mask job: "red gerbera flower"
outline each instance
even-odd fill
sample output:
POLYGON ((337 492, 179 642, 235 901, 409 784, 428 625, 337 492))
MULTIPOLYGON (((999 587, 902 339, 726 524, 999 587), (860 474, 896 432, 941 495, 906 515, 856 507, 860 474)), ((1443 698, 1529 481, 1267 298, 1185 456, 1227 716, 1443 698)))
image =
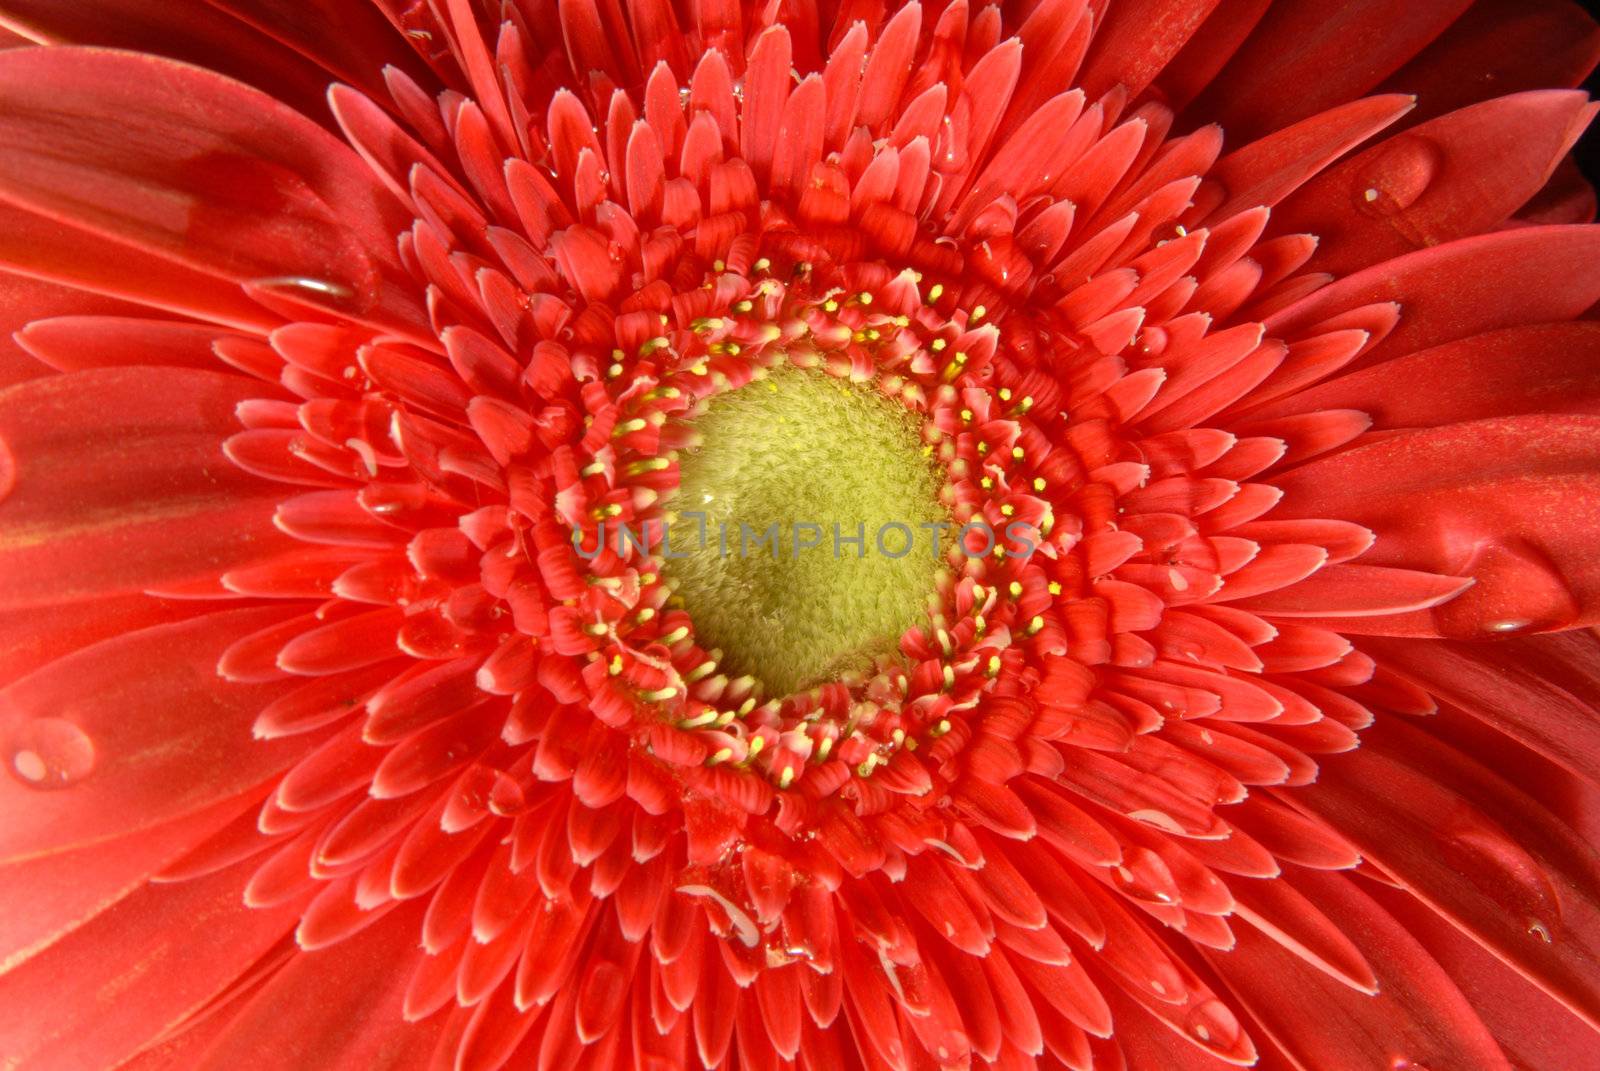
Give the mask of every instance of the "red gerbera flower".
POLYGON ((1564 0, 1022 0, 997 6, 548 0, 0 0, 0 291, 14 336, 0 413, 0 1066, 19 1069, 1000 1068, 1570 1071, 1600 1067, 1600 788, 1600 325, 1600 239, 1591 191, 1565 157, 1596 109, 1574 87, 1600 57, 1600 30, 1564 0))

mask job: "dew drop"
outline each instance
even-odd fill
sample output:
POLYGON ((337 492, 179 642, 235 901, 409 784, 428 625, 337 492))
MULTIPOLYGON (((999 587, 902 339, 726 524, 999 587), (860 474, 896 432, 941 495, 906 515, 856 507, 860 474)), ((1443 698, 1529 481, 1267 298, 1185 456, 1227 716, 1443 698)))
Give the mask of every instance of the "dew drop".
POLYGON ((1471 560, 1462 564, 1460 575, 1473 577, 1475 583, 1460 595, 1429 611, 1439 630, 1450 638, 1473 639, 1532 631, 1550 631, 1570 626, 1580 616, 1580 608, 1561 567, 1540 549, 1527 540, 1503 539, 1480 542, 1471 560))
POLYGON ((92 772, 96 759, 95 747, 88 735, 75 724, 60 718, 39 718, 20 725, 11 735, 6 750, 8 764, 14 776, 30 787, 45 789, 65 787, 82 780, 92 772))
MULTIPOLYGON (((1506 910, 1521 918, 1559 923, 1562 917, 1560 902, 1543 869, 1509 834, 1474 809, 1464 807, 1434 834, 1443 859, 1483 893, 1506 910)), ((1548 932, 1548 923, 1540 921, 1539 925, 1548 932)))
POLYGON ((1553 938, 1549 928, 1541 921, 1537 919, 1531 919, 1528 923, 1528 933, 1546 944, 1553 944, 1553 938))
POLYGON ((266 290, 284 292, 292 295, 298 291, 304 296, 314 296, 322 299, 347 300, 353 296, 353 292, 349 287, 327 280, 306 276, 277 276, 253 280, 253 285, 266 290))
POLYGON ((1365 214, 1379 217, 1396 215, 1408 209, 1420 199, 1432 183, 1440 163, 1440 155, 1433 143, 1422 137, 1411 135, 1393 139, 1374 154, 1370 162, 1360 168, 1354 182, 1357 208, 1365 214))
POLYGON ((1176 904, 1179 898, 1176 884, 1166 863, 1155 853, 1143 847, 1131 847, 1124 851, 1123 862, 1112 869, 1119 883, 1118 888, 1126 896, 1149 903, 1164 904, 1176 904))
POLYGON ((488 805, 490 810, 497 815, 504 817, 514 816, 526 810, 527 804, 525 792, 517 780, 508 773, 499 772, 488 794, 488 805))
POLYGON ((1229 1051, 1238 1044, 1242 1032, 1239 1021, 1223 1001, 1213 998, 1200 1002, 1188 1014, 1185 1020, 1186 1031, 1215 1051, 1229 1051))

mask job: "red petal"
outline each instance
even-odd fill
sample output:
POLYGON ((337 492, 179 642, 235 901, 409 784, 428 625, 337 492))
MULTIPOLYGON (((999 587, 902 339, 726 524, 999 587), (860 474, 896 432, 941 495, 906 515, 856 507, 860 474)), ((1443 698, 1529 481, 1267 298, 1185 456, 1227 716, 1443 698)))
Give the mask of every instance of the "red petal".
POLYGON ((429 1066, 441 1023, 436 1019, 424 1024, 406 1024, 400 1010, 416 949, 417 911, 407 909, 329 950, 297 954, 241 1010, 205 1053, 192 1056, 188 1065, 198 1071, 229 1071, 244 1067, 266 1071, 296 1071, 313 1067, 321 1071, 422 1071, 429 1066))
POLYGON ((1274 212, 1273 233, 1315 233, 1321 241, 1309 268, 1341 276, 1394 256, 1494 229, 1537 194, 1593 115, 1587 96, 1581 92, 1545 91, 1502 97, 1445 116, 1395 136, 1318 176, 1274 212))
MULTIPOLYGON (((105 316, 65 316, 32 321, 18 336, 17 341, 40 360, 62 371, 122 364, 177 366, 218 371, 221 365, 211 346, 224 333, 212 326, 160 320, 105 316)), ((260 387, 260 394, 276 394, 271 388, 260 387)))
POLYGON ((1218 5, 1218 0, 1136 0, 1112 5, 1094 36, 1088 61, 1080 73, 1079 82, 1091 99, 1097 98, 1115 85, 1125 87, 1131 96, 1137 96, 1165 67, 1218 5))
POLYGON ((209 612, 215 608, 200 600, 157 600, 140 594, 109 597, 51 607, 46 613, 34 608, 0 612, 0 681, 13 681, 58 658, 102 640, 148 626, 165 623, 209 612))
POLYGON ((55 317, 116 316, 135 314, 140 311, 138 306, 6 272, 0 272, 0 388, 47 374, 47 367, 13 339, 13 335, 33 321, 55 317))
POLYGON ((1471 586, 1472 581, 1467 578, 1360 564, 1327 565, 1306 579, 1271 592, 1246 599, 1232 601, 1232 606, 1269 617, 1362 617, 1430 608, 1452 599, 1471 586))
POLYGON ((1275 516, 1332 516, 1361 523, 1378 534, 1378 540, 1362 561, 1476 579, 1473 589, 1427 614, 1434 627, 1453 635, 1493 635, 1525 628, 1546 628, 1595 619, 1600 613, 1600 562, 1592 552, 1599 535, 1600 472, 1595 463, 1600 417, 1524 416, 1425 430, 1386 437, 1295 469, 1278 481, 1286 494, 1275 516))
MULTIPOLYGON (((58 290, 68 288, 94 293, 85 301, 105 303, 111 311, 139 312, 142 305, 249 329, 268 331, 281 320, 247 297, 235 284, 111 239, 80 226, 73 226, 0 202, 0 267, 40 280, 39 285, 58 290)), ((49 307, 41 306, 33 316, 49 307)))
POLYGON ((235 610, 137 631, 100 643, 49 665, 0 691, 0 722, 7 745, 6 762, 18 776, 0 777, 0 806, 9 817, 0 831, 0 856, 15 858, 82 845, 153 825, 238 793, 284 768, 306 746, 302 743, 268 744, 252 739, 249 727, 259 709, 283 690, 281 685, 252 686, 225 684, 216 677, 217 658, 231 641, 282 616, 278 610, 235 610), (31 787, 24 777, 38 770, 40 787, 31 787))
POLYGON ((321 116, 329 74, 303 56, 218 9, 227 5, 148 5, 135 0, 91 0, 65 7, 42 0, 18 0, 7 5, 6 17, 40 39, 56 44, 90 45, 155 54, 207 67, 261 88, 308 115, 321 116))
POLYGON ((1372 884, 1368 892, 1441 964, 1453 982, 1462 990, 1514 1066, 1521 1068, 1580 1068, 1594 1059, 1597 1036, 1582 1022, 1449 924, 1445 919, 1403 891, 1372 884))
MULTIPOLYGON (((315 62, 319 67, 375 92, 381 92, 392 67, 416 77, 426 77, 427 69, 410 43, 404 40, 391 20, 384 16, 380 6, 349 5, 337 0, 215 0, 213 5, 315 62)), ((203 58, 207 65, 220 68, 214 55, 203 58)), ((238 58, 228 53, 229 61, 238 58)))
POLYGON ((1374 639, 1362 641, 1362 649, 1436 696, 1600 785, 1600 721, 1595 718, 1594 693, 1581 690, 1576 695, 1562 687, 1561 675, 1576 675, 1600 662, 1593 634, 1581 631, 1556 635, 1519 638, 1490 645, 1374 639))
POLYGON ((278 943, 292 927, 298 904, 265 911, 247 908, 238 899, 242 875, 233 870, 173 886, 149 886, 0 979, 0 1003, 13 1012, 0 1023, 0 1045, 10 1058, 44 1068, 114 1067, 232 983, 278 943), (197 927, 228 938, 212 943, 204 955, 194 955, 193 936, 197 927), (130 964, 143 968, 130 977, 130 964))
POLYGON ((1262 880, 1243 880, 1230 883, 1239 916, 1250 923, 1284 948, 1353 989, 1371 995, 1378 991, 1378 981, 1361 951, 1342 930, 1344 920, 1331 919, 1280 875, 1262 880))
POLYGON ((1533 412, 1600 412, 1600 326, 1589 321, 1513 327, 1467 338, 1390 360, 1328 381, 1251 412, 1252 418, 1351 406, 1368 412, 1378 429, 1426 427, 1533 412))
POLYGON ((1476 0, 1466 13, 1414 59, 1384 83, 1385 90, 1416 94, 1420 105, 1412 120, 1418 122, 1491 97, 1526 90, 1578 86, 1600 60, 1600 31, 1591 15, 1570 0, 1476 0))
POLYGON ((1305 873, 1294 878, 1323 909, 1331 913, 1372 964, 1380 986, 1377 997, 1353 990, 1304 964, 1270 939, 1244 927, 1236 927, 1238 943, 1231 952, 1205 952, 1206 959, 1234 992, 1235 996, 1281 1047, 1305 1067, 1357 1067, 1372 1063, 1375 1053, 1406 1066, 1511 1071, 1492 1037, 1446 974, 1404 930, 1342 875, 1305 873))
POLYGON ((1353 0, 1331 10, 1318 0, 1290 0, 1273 4, 1249 38, 1191 110, 1193 117, 1219 120, 1230 135, 1252 138, 1366 93, 1436 39, 1467 8, 1472 0, 1446 0, 1420 5, 1399 0, 1353 0))
POLYGON ((13 606, 67 601, 198 580, 282 545, 269 525, 275 494, 270 486, 238 471, 221 456, 221 436, 238 428, 233 406, 257 392, 251 382, 236 376, 174 369, 131 368, 98 370, 24 383, 0 395, 0 487, 9 492, 0 502, 0 556, 4 562, 0 599, 13 606))
POLYGON ((16 148, 0 164, 0 196, 23 207, 236 282, 248 282, 316 304, 330 302, 354 316, 369 314, 400 328, 426 323, 397 262, 392 239, 408 222, 354 153, 324 130, 276 101, 219 75, 144 55, 68 48, 0 52, 0 139, 16 148))
MULTIPOLYGON (((1324 759, 1319 783, 1297 790, 1294 799, 1323 818, 1441 914, 1590 1023, 1600 1025, 1600 958, 1595 945, 1600 936, 1600 865, 1591 849, 1532 798, 1429 734, 1388 715, 1363 733, 1360 749, 1324 759)), ((1387 984, 1379 963, 1380 984, 1387 984)))
POLYGON ((1313 326, 1350 310, 1375 303, 1398 302, 1404 312, 1397 327, 1358 360, 1363 367, 1393 356, 1504 327, 1575 319, 1600 299, 1600 229, 1588 226, 1527 227, 1471 237, 1412 253, 1343 278, 1268 319, 1269 334, 1292 339, 1308 333, 1313 326))
POLYGON ((0 916, 0 959, 13 964, 27 958, 101 914, 143 886, 148 877, 200 844, 245 811, 253 811, 261 795, 254 791, 147 831, 89 847, 48 855, 0 867, 0 896, 8 905, 8 911, 0 916))

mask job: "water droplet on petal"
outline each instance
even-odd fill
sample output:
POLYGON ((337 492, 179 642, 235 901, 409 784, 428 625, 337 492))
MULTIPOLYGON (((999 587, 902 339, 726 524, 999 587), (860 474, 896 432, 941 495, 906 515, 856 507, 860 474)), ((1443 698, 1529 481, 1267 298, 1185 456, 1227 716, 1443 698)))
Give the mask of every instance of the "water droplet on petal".
POLYGON ((1133 899, 1160 904, 1176 904, 1179 899, 1178 889, 1169 869, 1163 860, 1153 852, 1143 847, 1131 847, 1124 851, 1122 863, 1111 870, 1118 890, 1133 899))
POLYGON ((1408 209, 1420 199, 1432 182, 1440 163, 1440 154, 1432 142, 1420 136, 1408 135, 1393 139, 1375 153, 1369 163, 1360 168, 1354 181, 1357 208, 1365 214, 1379 217, 1396 215, 1408 209))
POLYGON ((66 787, 87 777, 93 770, 96 759, 95 745, 84 731, 69 721, 57 718, 39 718, 20 725, 12 732, 6 747, 7 763, 14 776, 31 787, 46 789, 66 787))
POLYGON ((1524 540, 1506 539, 1480 544, 1471 560, 1460 569, 1461 575, 1473 577, 1475 583, 1460 595, 1429 611, 1440 631, 1451 638, 1474 639, 1531 631, 1550 631, 1570 626, 1579 617, 1580 609, 1560 566, 1534 545, 1524 540))
POLYGON ((332 310, 342 313, 359 315, 371 309, 377 299, 375 279, 354 288, 347 284, 316 276, 276 276, 255 279, 243 284, 243 289, 248 296, 267 309, 290 318, 304 318, 307 310, 323 311, 332 310))
POLYGON ((306 276, 277 276, 253 280, 252 285, 264 290, 284 293, 290 296, 313 297, 322 300, 344 301, 352 297, 353 293, 349 287, 327 280, 306 276))
POLYGON ((1559 898, 1540 864, 1497 825, 1466 804, 1460 811, 1434 833, 1444 860, 1493 901, 1517 917, 1534 920, 1548 933, 1549 927, 1561 923, 1562 913, 1559 898))
POLYGON ((1185 1030, 1213 1050, 1228 1051, 1238 1044, 1242 1031, 1238 1019, 1222 1001, 1213 998, 1202 1001, 1189 1012, 1185 1020, 1185 1030))
POLYGON ((514 816, 525 810, 527 806, 526 795, 521 785, 509 773, 499 772, 488 794, 488 805, 490 810, 497 815, 504 817, 514 816))

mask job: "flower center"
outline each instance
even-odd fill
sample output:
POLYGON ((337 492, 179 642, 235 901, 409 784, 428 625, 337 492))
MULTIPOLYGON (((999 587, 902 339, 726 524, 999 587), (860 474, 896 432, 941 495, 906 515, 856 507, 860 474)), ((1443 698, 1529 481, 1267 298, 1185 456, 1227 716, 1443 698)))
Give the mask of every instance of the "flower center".
POLYGON ((670 532, 672 556, 662 572, 695 624, 699 644, 718 652, 725 672, 753 675, 775 696, 870 667, 876 657, 892 653, 903 630, 924 623, 950 536, 933 526, 949 520, 937 497, 942 480, 919 436, 919 419, 902 405, 826 374, 781 370, 714 399, 692 421, 699 443, 680 454, 680 481, 670 532))

